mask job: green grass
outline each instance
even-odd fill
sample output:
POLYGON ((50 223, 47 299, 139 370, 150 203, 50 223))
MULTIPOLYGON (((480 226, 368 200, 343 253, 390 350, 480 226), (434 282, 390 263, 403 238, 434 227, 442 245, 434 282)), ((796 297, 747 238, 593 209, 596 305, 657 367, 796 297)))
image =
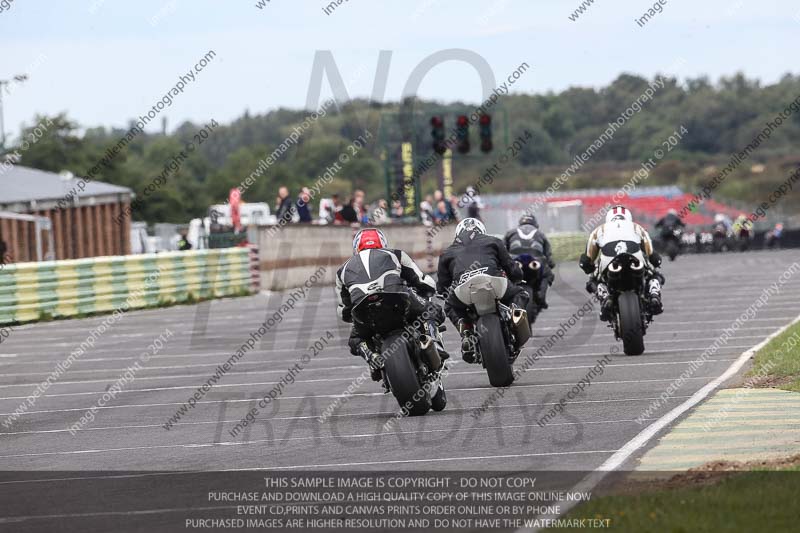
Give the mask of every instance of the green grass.
MULTIPOLYGON (((795 532, 799 530, 800 470, 797 466, 780 471, 756 471, 736 473, 714 484, 698 487, 645 491, 633 496, 606 496, 587 502, 572 510, 563 518, 610 519, 609 531, 630 532, 688 533, 703 532, 795 532)), ((579 531, 579 529, 552 528, 544 531, 579 531)))
POLYGON ((749 377, 764 375, 780 378, 790 378, 788 383, 780 385, 782 389, 796 392, 800 392, 800 322, 790 327, 783 333, 774 339, 758 352, 754 360, 753 369, 748 373, 749 377))

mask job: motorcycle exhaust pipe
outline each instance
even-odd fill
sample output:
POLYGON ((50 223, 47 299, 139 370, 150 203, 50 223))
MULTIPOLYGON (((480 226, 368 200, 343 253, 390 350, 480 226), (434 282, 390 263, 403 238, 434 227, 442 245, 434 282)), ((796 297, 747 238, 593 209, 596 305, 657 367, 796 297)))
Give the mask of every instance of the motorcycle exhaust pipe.
POLYGON ((440 357, 434 341, 429 335, 421 335, 419 339, 419 345, 421 356, 428 366, 433 371, 438 371, 442 365, 442 361, 440 357))
POLYGON ((531 338, 531 332, 530 325, 528 321, 527 310, 517 308, 512 311, 512 321, 515 331, 516 342, 515 347, 520 350, 524 344, 531 338))

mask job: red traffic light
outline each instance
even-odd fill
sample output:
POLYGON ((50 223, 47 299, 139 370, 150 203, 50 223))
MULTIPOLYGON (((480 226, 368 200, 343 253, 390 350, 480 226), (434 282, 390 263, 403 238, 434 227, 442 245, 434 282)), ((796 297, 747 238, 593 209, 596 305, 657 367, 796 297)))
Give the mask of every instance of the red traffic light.
POLYGON ((468 117, 464 115, 460 115, 457 119, 457 126, 461 127, 465 127, 469 125, 469 121, 468 117))
POLYGON ((487 114, 482 114, 480 117, 479 121, 480 125, 485 126, 487 126, 491 124, 491 116, 487 114))
POLYGON ((444 122, 442 117, 440 116, 433 116, 431 119, 431 125, 435 128, 439 128, 444 127, 444 122))

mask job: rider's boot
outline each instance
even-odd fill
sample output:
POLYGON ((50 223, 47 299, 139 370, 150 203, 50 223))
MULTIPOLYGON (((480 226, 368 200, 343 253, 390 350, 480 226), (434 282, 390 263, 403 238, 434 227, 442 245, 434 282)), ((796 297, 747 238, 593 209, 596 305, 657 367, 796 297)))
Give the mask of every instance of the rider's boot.
POLYGON ((648 302, 649 304, 648 309, 652 315, 660 315, 663 311, 663 306, 661 298, 661 282, 657 279, 651 279, 648 283, 648 302))
POLYGON ((473 324, 467 322, 463 319, 460 319, 458 323, 458 330, 461 335, 462 341, 461 345, 462 359, 466 362, 471 364, 476 362, 475 355, 475 344, 477 340, 475 334, 473 324))
POLYGON ((600 305, 600 319, 607 322, 611 321, 613 317, 613 308, 609 291, 607 285, 602 282, 597 282, 595 289, 595 295, 600 305))
POLYGON ((382 374, 381 370, 383 365, 380 356, 371 350, 366 342, 362 342, 357 345, 358 354, 363 357, 370 367, 372 380, 377 382, 382 380, 382 374))

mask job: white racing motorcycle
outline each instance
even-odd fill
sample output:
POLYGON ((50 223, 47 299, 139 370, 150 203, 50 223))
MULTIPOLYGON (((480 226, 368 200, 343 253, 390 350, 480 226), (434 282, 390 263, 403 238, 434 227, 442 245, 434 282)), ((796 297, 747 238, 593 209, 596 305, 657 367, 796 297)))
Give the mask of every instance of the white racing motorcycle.
POLYGON ((641 355, 645 351, 644 338, 648 324, 652 322, 653 316, 648 310, 647 299, 647 283, 649 268, 639 243, 627 240, 610 240, 600 249, 600 258, 595 275, 596 279, 602 281, 608 286, 610 301, 613 307, 613 316, 610 326, 614 331, 617 340, 622 340, 625 355, 641 355))

